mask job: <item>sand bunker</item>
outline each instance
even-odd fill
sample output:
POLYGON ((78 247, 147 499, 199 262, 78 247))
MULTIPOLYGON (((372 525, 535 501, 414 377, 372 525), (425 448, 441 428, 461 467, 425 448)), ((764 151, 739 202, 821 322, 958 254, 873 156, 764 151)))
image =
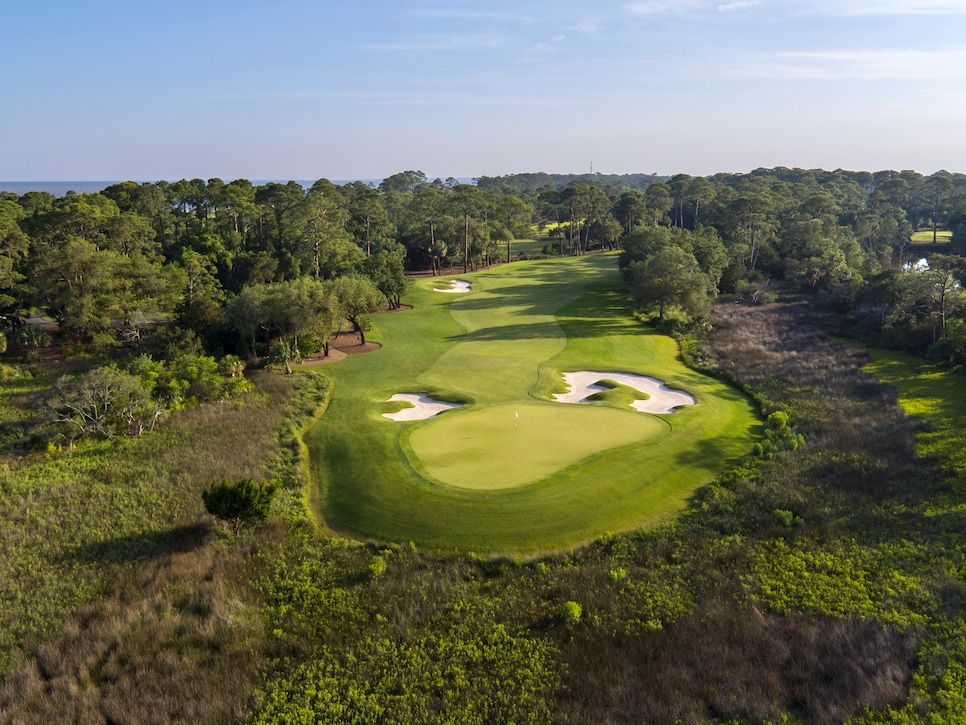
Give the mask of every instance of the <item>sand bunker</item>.
POLYGON ((384 413, 383 417, 398 421, 404 421, 423 420, 433 417, 446 410, 459 407, 460 404, 443 402, 431 398, 424 394, 399 393, 392 396, 389 401, 403 401, 411 403, 413 407, 408 407, 394 413, 384 413))
POLYGON ((471 286, 469 282, 462 280, 452 280, 450 283, 450 287, 446 288, 434 288, 434 291, 448 293, 466 293, 471 291, 471 286))
POLYGON ((596 391, 606 390, 608 388, 597 383, 602 380, 610 380, 643 392, 650 396, 648 400, 636 400, 631 405, 638 411, 656 414, 673 412, 675 408, 696 403, 695 398, 689 394, 682 391, 667 388, 662 381, 649 377, 631 374, 610 372, 578 371, 563 373, 564 380, 570 389, 568 393, 555 395, 554 399, 561 402, 574 403, 583 402, 596 391))

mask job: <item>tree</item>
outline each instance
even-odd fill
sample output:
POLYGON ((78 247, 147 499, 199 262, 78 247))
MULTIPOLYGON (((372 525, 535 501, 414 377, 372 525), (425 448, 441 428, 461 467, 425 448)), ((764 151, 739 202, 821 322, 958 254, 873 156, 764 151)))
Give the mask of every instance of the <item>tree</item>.
POLYGON ((657 225, 664 219, 673 206, 674 202, 668 185, 661 182, 657 182, 647 187, 645 191, 645 198, 646 220, 652 225, 657 225))
POLYGON ((115 252, 98 250, 94 244, 79 237, 71 236, 61 243, 48 247, 43 247, 32 268, 30 278, 35 290, 36 305, 44 308, 59 321, 61 332, 67 339, 78 342, 107 342, 111 332, 111 321, 120 317, 117 291, 123 280, 118 271, 121 267, 120 257, 115 252))
POLYGON ((691 186, 692 179, 688 174, 681 173, 674 176, 668 181, 667 186, 670 193, 673 204, 674 216, 673 214, 672 225, 680 228, 684 228, 684 206, 688 196, 688 192, 691 186))
POLYGON ((464 274, 468 271, 469 257, 470 223, 470 215, 476 211, 481 199, 480 190, 472 184, 456 184, 453 188, 453 194, 451 198, 451 203, 463 217, 463 237, 464 241, 463 248, 463 270, 464 274))
POLYGON ((270 314, 266 302, 267 284, 256 284, 242 289, 240 293, 231 299, 225 307, 226 317, 229 325, 250 341, 251 349, 251 355, 257 359, 257 335, 259 331, 268 329, 270 314))
POLYGON ((693 215, 691 225, 692 230, 697 226, 699 217, 699 211, 702 206, 710 204, 715 198, 715 189, 705 177, 694 177, 689 183, 686 192, 688 199, 693 202, 693 215))
POLYGON ((184 328, 192 330, 202 337, 223 315, 222 304, 225 295, 216 274, 216 268, 209 258, 193 250, 186 248, 182 250, 180 262, 175 268, 176 279, 174 283, 181 297, 177 312, 179 322, 184 328))
POLYGON ((427 184, 428 180, 425 174, 421 171, 408 170, 394 174, 384 179, 379 185, 379 189, 386 193, 396 192, 394 193, 412 194, 427 184))
POLYGON ((231 524, 234 535, 238 535, 242 526, 266 519, 269 513, 274 496, 278 489, 277 482, 258 483, 251 478, 246 478, 233 482, 223 480, 208 487, 201 494, 207 513, 231 524))
POLYGON ((371 279, 378 289, 387 299, 391 308, 396 309, 400 307, 402 297, 410 286, 410 279, 406 277, 403 260, 405 255, 405 249, 400 245, 395 245, 394 248, 384 249, 366 258, 361 266, 362 272, 371 279))
POLYGON ((300 363, 303 358, 298 345, 287 340, 281 340, 276 343, 271 352, 271 361, 280 363, 284 366, 286 374, 292 374, 293 371, 291 367, 292 363, 300 363))
POLYGON ((644 218, 647 212, 647 208, 644 193, 638 190, 631 190, 623 193, 614 205, 612 209, 613 216, 619 221, 622 226, 624 231, 628 232, 644 218))
POLYGON ((360 181, 356 181, 342 187, 343 193, 347 201, 348 221, 348 229, 356 244, 365 251, 367 258, 374 252, 392 244, 394 235, 394 228, 389 219, 383 196, 378 190, 360 181))
POLYGON ((933 344, 945 339, 947 322, 951 308, 957 303, 962 304, 964 294, 957 276, 963 271, 963 258, 948 255, 932 254, 928 260, 928 266, 921 268, 914 268, 909 272, 921 279, 923 296, 928 300, 931 310, 935 316, 933 327, 933 344))
POLYGON ((297 263, 291 272, 291 276, 299 276, 308 268, 316 279, 327 279, 349 271, 365 257, 363 251, 354 244, 345 228, 348 216, 345 206, 345 199, 338 187, 325 180, 318 180, 312 187, 309 193, 284 216, 286 246, 297 263))
POLYGON ((357 274, 336 278, 332 283, 332 291, 341 306, 345 319, 353 325, 353 329, 360 334, 360 343, 365 344, 365 329, 368 324, 366 316, 375 312, 383 310, 386 304, 386 299, 369 278, 357 274))
POLYGON ((932 215, 933 243, 937 243, 937 237, 938 221, 940 214, 942 197, 950 191, 953 187, 953 181, 949 177, 947 172, 939 172, 927 178, 925 184, 933 201, 932 215))
POLYGON ((23 304, 24 291, 22 285, 26 278, 20 271, 21 263, 27 258, 30 242, 29 237, 21 230, 20 223, 26 216, 24 209, 12 201, 4 199, 0 201, 0 316, 9 322, 19 322, 24 315, 23 304))
POLYGON ((257 230, 257 241, 260 249, 266 249, 272 241, 277 245, 281 245, 283 241, 283 218, 288 211, 300 203, 305 195, 301 186, 297 182, 291 181, 286 184, 271 182, 263 186, 259 186, 255 191, 255 204, 258 209, 257 230))
POLYGON ((164 410, 152 397, 151 392, 141 379, 112 365, 94 369, 78 377, 64 376, 58 380, 44 404, 50 420, 62 430, 61 434, 72 443, 76 438, 89 436, 111 439, 123 434, 139 436, 147 429, 151 429, 164 410))
POLYGON ((446 256, 446 243, 436 237, 437 224, 445 209, 445 198, 443 192, 438 188, 428 185, 419 189, 414 195, 407 215, 411 220, 408 225, 411 230, 412 238, 416 239, 415 249, 424 254, 428 257, 434 277, 440 273, 440 263, 442 258, 446 256), (428 231, 428 238, 424 235, 428 231))
POLYGON ((677 304, 690 316, 697 317, 706 313, 710 303, 708 296, 710 285, 706 275, 701 271, 694 255, 677 246, 671 245, 662 248, 642 262, 634 262, 623 270, 630 285, 633 296, 639 305, 643 307, 653 304, 658 305, 660 320, 664 320, 666 308, 671 304, 677 304))

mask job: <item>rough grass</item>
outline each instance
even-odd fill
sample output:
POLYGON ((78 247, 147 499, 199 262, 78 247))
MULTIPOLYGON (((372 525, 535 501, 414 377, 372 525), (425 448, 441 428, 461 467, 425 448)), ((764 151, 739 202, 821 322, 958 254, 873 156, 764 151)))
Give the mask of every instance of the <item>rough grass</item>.
POLYGON ((335 531, 392 541, 413 541, 433 547, 522 552, 571 546, 610 530, 624 530, 661 521, 682 509, 691 493, 749 450, 758 426, 749 400, 734 389, 684 367, 671 338, 645 333, 629 314, 613 255, 524 263, 469 275, 475 290, 469 295, 446 295, 430 291, 440 280, 423 281, 408 300, 414 310, 379 317, 371 337, 385 344, 376 354, 351 357, 324 370, 334 381, 334 396, 325 417, 307 436, 315 479, 322 487, 322 516, 335 531), (632 423, 642 436, 638 445, 629 444, 626 432, 613 433, 631 415, 617 407, 565 406, 550 399, 562 386, 560 370, 603 369, 651 375, 696 396, 698 406, 656 419, 663 428, 660 446, 648 445, 654 424, 632 423), (518 444, 511 460, 501 445, 514 419, 505 416, 507 425, 479 425, 474 442, 466 439, 471 417, 489 418, 511 410, 541 418, 557 414, 575 427, 548 445, 548 432, 520 426, 517 437, 532 435, 529 446, 518 444), (467 405, 430 421, 402 425, 382 418, 386 400, 395 392, 418 392, 467 405), (593 453, 586 447, 558 453, 576 435, 605 445, 593 453), (420 459, 436 438, 439 458, 420 459), (523 487, 475 492, 466 490, 525 483, 523 487), (460 489, 437 485, 440 480, 458 484, 460 489), (495 460, 505 467, 492 477, 495 460), (489 413, 488 406, 508 406, 489 413), (447 464, 446 456, 463 458, 447 464))
POLYGON ((0 501, 0 606, 2 663, 0 685, 0 722, 211 722, 237 719, 243 714, 258 664, 251 643, 260 622, 246 600, 247 581, 241 577, 243 550, 228 549, 213 535, 199 492, 214 480, 276 475, 273 462, 280 453, 277 428, 291 409, 291 383, 270 374, 255 376, 258 390, 240 401, 201 406, 178 413, 149 436, 115 447, 93 447, 68 458, 35 456, 3 474, 0 501))
MULTIPOLYGON (((759 460, 700 490, 690 508, 672 523, 631 534, 604 534, 587 547, 530 560, 423 552, 417 545, 368 545, 316 535, 309 527, 280 520, 235 543, 213 535, 205 519, 195 519, 118 568, 113 544, 89 549, 90 562, 117 573, 102 589, 105 597, 59 615, 65 626, 45 639, 0 686, 0 722, 118 722, 343 721, 576 723, 880 723, 963 722, 966 717, 966 593, 961 513, 951 507, 960 496, 954 483, 931 481, 930 457, 914 455, 916 421, 902 414, 893 392, 860 371, 868 354, 830 340, 810 310, 795 304, 760 308, 721 306, 708 348, 691 350, 697 360, 753 389, 767 411, 781 408, 808 437, 798 450, 759 460), (579 622, 562 616, 568 603, 580 606, 579 622), (774 514, 791 510, 801 523, 774 514)), ((203 452, 263 433, 292 399, 259 385, 268 397, 245 431, 233 419, 251 406, 211 418, 184 440, 180 461, 193 461, 192 440, 203 452)), ((174 485, 190 506, 199 506, 197 493, 144 458, 159 489, 174 485)), ((273 459, 281 453, 278 440, 264 448, 273 459)), ((108 520, 118 511, 97 510, 108 520)))

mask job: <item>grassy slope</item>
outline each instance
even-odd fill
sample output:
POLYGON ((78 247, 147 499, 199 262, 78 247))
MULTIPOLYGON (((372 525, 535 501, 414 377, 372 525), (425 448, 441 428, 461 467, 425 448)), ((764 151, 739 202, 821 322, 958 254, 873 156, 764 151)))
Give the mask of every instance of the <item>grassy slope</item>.
MULTIPOLYGON (((914 232, 911 239, 915 243, 933 243, 933 232, 930 230, 925 230, 914 232)), ((952 231, 937 230, 936 237, 937 242, 941 243, 950 241, 952 236, 952 231)))
MULTIPOLYGON (((102 442, 77 451, 73 457, 30 455, 4 450, 0 460, 0 572, 0 672, 19 649, 30 650, 40 633, 55 628, 69 609, 104 596, 112 581, 135 562, 175 542, 198 537, 197 522, 204 512, 199 492, 214 479, 265 476, 264 463, 282 413, 275 398, 254 392, 235 404, 214 404, 182 411, 142 439, 124 441, 114 446, 102 442)), ((50 378, 21 378, 0 384, 0 407, 5 421, 37 407, 30 397, 50 385, 50 378)), ((262 375, 259 383, 274 390, 288 387, 288 382, 262 375)))
POLYGON ((928 421, 928 425, 917 433, 917 454, 940 459, 950 475, 950 481, 960 481, 966 471, 966 442, 963 437, 966 430, 966 389, 960 374, 910 355, 893 351, 869 349, 873 361, 863 369, 870 374, 894 387, 899 393, 899 401, 904 410, 915 418, 928 421))
MULTIPOLYGON (((749 448, 756 426, 751 404, 741 395, 718 382, 688 370, 677 358, 674 341, 645 333, 628 317, 613 256, 522 263, 467 276, 476 285, 474 293, 462 297, 431 292, 439 280, 424 280, 409 298, 414 311, 380 317, 371 338, 385 345, 378 353, 350 358, 326 369, 336 383, 332 402, 321 423, 306 436, 316 477, 323 490, 323 514, 328 524, 340 532, 399 541, 411 540, 436 547, 508 551, 529 551, 572 546, 609 530, 624 530, 652 524, 680 511, 690 494, 749 448), (410 432, 436 426, 445 441, 449 421, 493 404, 563 406, 545 401, 557 385, 558 370, 609 369, 653 375, 698 397, 698 406, 663 418, 667 431, 659 446, 631 444, 593 454, 533 485, 488 492, 465 491, 429 483, 414 470, 407 457, 410 432), (396 425, 380 417, 391 405, 379 403, 397 392, 425 392, 447 399, 475 404, 432 421, 396 425)), ((622 427, 633 413, 600 408, 586 418, 597 429, 587 434, 607 439, 597 420, 610 418, 609 426, 622 427)), ((485 476, 489 460, 480 458, 480 477, 485 476)), ((494 440, 492 456, 501 455, 494 440)))

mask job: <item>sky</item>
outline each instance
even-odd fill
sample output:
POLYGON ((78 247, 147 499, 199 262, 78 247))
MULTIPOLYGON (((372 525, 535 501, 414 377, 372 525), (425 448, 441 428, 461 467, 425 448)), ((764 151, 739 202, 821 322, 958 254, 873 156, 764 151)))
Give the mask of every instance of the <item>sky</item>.
POLYGON ((308 179, 377 179, 412 168, 433 178, 495 176, 521 172, 703 174, 779 166, 855 170, 914 169, 927 174, 943 169, 966 173, 966 0, 326 0, 169 0, 165 2, 0 0, 0 179, 7 180, 308 179))

